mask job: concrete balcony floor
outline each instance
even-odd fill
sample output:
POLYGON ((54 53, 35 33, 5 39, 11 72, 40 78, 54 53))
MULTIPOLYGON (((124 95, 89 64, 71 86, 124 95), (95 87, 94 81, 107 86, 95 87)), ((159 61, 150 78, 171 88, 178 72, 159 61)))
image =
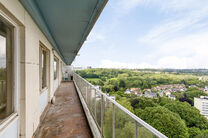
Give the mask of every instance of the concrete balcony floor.
POLYGON ((58 89, 55 94, 56 98, 55 104, 50 105, 46 114, 43 120, 40 124, 39 128, 34 135, 34 138, 91 138, 92 136, 87 120, 80 101, 73 82, 63 82, 58 89))

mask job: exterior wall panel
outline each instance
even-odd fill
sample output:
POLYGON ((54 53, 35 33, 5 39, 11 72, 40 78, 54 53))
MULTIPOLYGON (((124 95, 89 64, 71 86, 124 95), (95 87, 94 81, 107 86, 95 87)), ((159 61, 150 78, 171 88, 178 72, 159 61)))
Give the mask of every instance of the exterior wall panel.
POLYGON ((41 93, 40 98, 40 112, 42 113, 47 105, 48 103, 48 89, 47 89, 41 93))
POLYGON ((55 81, 54 79, 53 92, 54 94, 57 89, 59 84, 59 80, 58 77, 55 81))
POLYGON ((0 134, 0 138, 18 138, 18 119, 13 119, 15 120, 12 120, 9 124, 0 134))
MULTIPOLYGON (((3 6, 9 11, 11 15, 15 17, 18 21, 23 24, 24 30, 24 37, 19 37, 23 42, 20 49, 19 52, 21 52, 19 61, 20 67, 22 73, 17 73, 21 80, 18 85, 21 85, 21 89, 18 95, 19 95, 18 102, 19 106, 18 115, 20 115, 20 122, 16 121, 11 127, 7 126, 5 130, 8 129, 12 130, 16 128, 18 131, 18 127, 14 126, 19 126, 19 134, 15 132, 9 137, 12 138, 16 136, 21 135, 21 137, 31 138, 38 126, 40 121, 40 117, 42 112, 46 106, 53 96, 54 92, 54 83, 56 89, 61 79, 56 79, 59 81, 54 82, 53 77, 53 47, 43 34, 27 12, 23 7, 18 0, 0 0, 0 8, 3 6), (42 42, 50 51, 50 58, 49 77, 50 75, 48 90, 47 92, 40 93, 39 80, 40 80, 39 75, 39 43, 42 42)), ((4 133, 0 131, 0 137, 3 136, 6 138, 7 134, 12 133, 9 131, 4 131, 4 133)), ((54 51, 60 62, 61 60, 60 56, 54 51)))

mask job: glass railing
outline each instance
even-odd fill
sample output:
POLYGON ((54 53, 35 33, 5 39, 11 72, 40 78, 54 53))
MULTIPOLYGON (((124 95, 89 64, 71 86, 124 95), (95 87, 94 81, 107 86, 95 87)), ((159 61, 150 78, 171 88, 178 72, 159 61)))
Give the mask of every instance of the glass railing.
POLYGON ((167 137, 157 130, 148 124, 128 110, 122 106, 110 97, 81 77, 78 74, 74 73, 73 78, 75 83, 82 95, 90 111, 92 116, 98 127, 103 137, 108 138, 158 138, 156 137, 163 138, 167 138, 167 137))

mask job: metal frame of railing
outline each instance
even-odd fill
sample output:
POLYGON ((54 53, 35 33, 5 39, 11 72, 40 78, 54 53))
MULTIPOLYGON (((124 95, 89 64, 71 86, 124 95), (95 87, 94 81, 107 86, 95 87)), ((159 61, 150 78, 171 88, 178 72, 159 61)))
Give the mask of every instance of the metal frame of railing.
MULTIPOLYGON (((105 107, 104 103, 107 99, 110 103, 112 103, 112 124, 112 137, 115 138, 115 116, 116 118, 115 108, 119 108, 121 110, 132 119, 134 120, 135 124, 135 138, 138 138, 138 127, 139 125, 145 128, 157 137, 162 138, 167 138, 166 136, 141 119, 131 112, 112 99, 100 90, 95 87, 95 86, 91 84, 80 76, 78 74, 74 73, 73 76, 73 78, 77 86, 80 90, 83 96, 86 103, 88 103, 89 100, 88 100, 89 88, 91 93, 93 89, 95 93, 94 94, 96 98, 97 94, 101 96, 101 123, 100 121, 101 126, 100 131, 103 136, 104 136, 104 118, 105 110, 104 112, 105 107), (85 96, 83 95, 83 91, 85 91, 85 96)), ((91 113, 94 118, 95 122, 97 122, 96 119, 96 101, 94 107, 93 113, 91 109, 91 113)), ((91 108, 88 104, 88 108, 91 108)))

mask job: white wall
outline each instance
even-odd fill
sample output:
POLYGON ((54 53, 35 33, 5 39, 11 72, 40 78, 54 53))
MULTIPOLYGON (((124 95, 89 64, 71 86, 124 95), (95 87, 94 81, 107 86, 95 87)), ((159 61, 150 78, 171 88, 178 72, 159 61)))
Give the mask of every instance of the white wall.
POLYGON ((53 92, 54 94, 57 89, 59 84, 59 80, 58 77, 55 81, 54 79, 53 90, 53 92))
POLYGON ((49 92, 48 89, 44 90, 40 95, 40 112, 43 113, 43 112, 46 107, 48 103, 48 96, 49 92))
POLYGON ((18 138, 18 118, 13 119, 15 120, 11 120, 9 125, 4 129, 3 130, 0 134, 0 138, 18 138))
MULTIPOLYGON (((11 17, 16 21, 23 25, 24 32, 17 38, 24 41, 21 44, 21 49, 19 49, 19 60, 18 62, 20 70, 18 73, 19 79, 18 85, 20 86, 18 93, 19 96, 18 101, 19 107, 17 112, 20 118, 19 123, 19 134, 22 137, 31 138, 38 126, 40 121, 40 117, 43 110, 46 104, 46 96, 48 97, 47 100, 49 102, 53 96, 53 89, 54 85, 53 74, 53 65, 54 53, 60 62, 62 60, 57 53, 52 51, 52 46, 43 34, 27 12, 23 7, 18 0, 0 0, 1 5, 0 8, 4 7, 8 10, 11 17), (40 40, 50 51, 50 72, 49 74, 50 78, 49 83, 48 94, 41 95, 39 88, 39 59, 39 46, 40 40)), ((58 84, 60 84, 61 79, 58 79, 58 84)), ((0 133, 1 135, 1 130, 0 133)))

